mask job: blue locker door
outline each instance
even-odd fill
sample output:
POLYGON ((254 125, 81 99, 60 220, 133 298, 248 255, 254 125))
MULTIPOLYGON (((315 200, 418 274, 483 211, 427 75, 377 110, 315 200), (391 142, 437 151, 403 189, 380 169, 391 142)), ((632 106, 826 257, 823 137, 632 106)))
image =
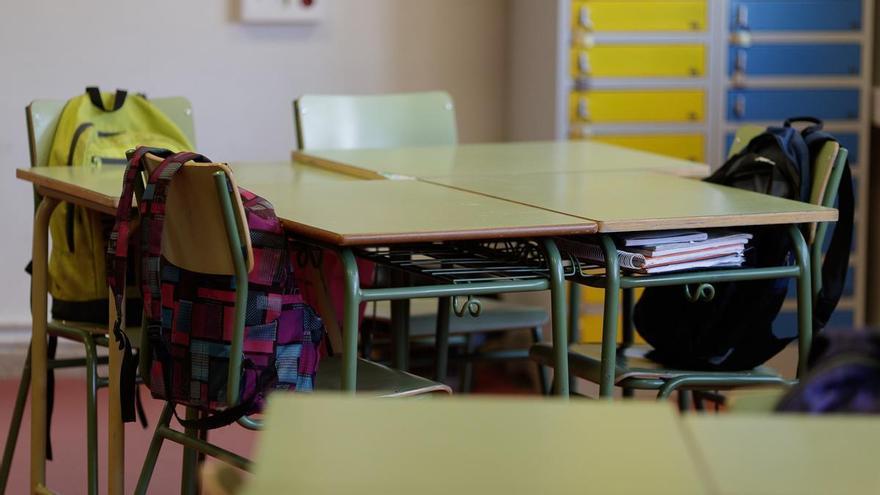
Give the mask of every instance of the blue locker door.
MULTIPOLYGON (((773 324, 773 333, 780 338, 797 338, 797 313, 792 311, 781 311, 773 324)), ((854 324, 854 315, 852 310, 837 308, 834 312, 825 328, 829 329, 838 328, 852 328, 854 324)))
POLYGON ((833 76, 856 75, 860 74, 861 58, 861 49, 859 44, 760 44, 747 47, 733 46, 729 47, 729 75, 742 74, 752 76, 833 76))
POLYGON ((732 0, 730 4, 730 31, 748 30, 753 31, 856 31, 861 29, 862 9, 861 0, 732 0))
POLYGON ((852 165, 857 165, 859 162, 859 138, 857 133, 837 133, 831 132, 839 141, 841 146, 847 149, 849 161, 852 165))
MULTIPOLYGON (((855 269, 851 267, 850 268, 847 273, 844 286, 842 297, 848 297, 854 295, 855 275, 855 269)), ((788 287, 787 298, 793 301, 797 301, 797 286, 796 282, 793 278, 790 282, 788 287)))
POLYGON ((859 91, 854 89, 739 89, 728 91, 728 100, 727 119, 733 122, 756 121, 781 121, 789 117, 806 115, 828 120, 854 120, 859 118, 859 91))

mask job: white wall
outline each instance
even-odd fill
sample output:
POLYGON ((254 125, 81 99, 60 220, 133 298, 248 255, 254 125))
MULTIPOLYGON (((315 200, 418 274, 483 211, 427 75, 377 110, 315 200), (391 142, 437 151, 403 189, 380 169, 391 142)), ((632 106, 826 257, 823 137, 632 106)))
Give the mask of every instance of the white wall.
POLYGON ((29 166, 23 107, 34 98, 65 98, 82 91, 86 85, 99 84, 106 89, 121 87, 157 96, 186 95, 193 103, 200 152, 223 161, 286 159, 294 143, 290 101, 302 92, 339 92, 362 93, 433 89, 449 90, 456 102, 461 141, 470 142, 501 140, 504 131, 506 0, 327 0, 328 14, 320 24, 310 27, 278 26, 243 26, 233 21, 234 0, 76 0, 0 0, 0 205, 0 227, 4 240, 0 251, 0 325, 21 325, 29 321, 28 279, 22 270, 30 255, 32 189, 14 178, 14 168, 29 166))

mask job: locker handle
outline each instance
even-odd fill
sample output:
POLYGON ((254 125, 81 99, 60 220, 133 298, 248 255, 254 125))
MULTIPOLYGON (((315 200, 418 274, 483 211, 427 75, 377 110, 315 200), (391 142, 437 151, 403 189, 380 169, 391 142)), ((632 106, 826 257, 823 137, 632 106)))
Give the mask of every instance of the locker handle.
POLYGON ((585 51, 581 51, 578 55, 577 61, 579 72, 582 74, 588 75, 591 73, 591 69, 589 61, 589 56, 585 51))
POLYGON ((735 72, 744 73, 747 71, 747 52, 743 49, 739 49, 736 53, 734 64, 734 68, 735 72))
POLYGON ((741 118, 745 117, 746 109, 746 99, 745 95, 740 94, 735 96, 735 100, 733 106, 733 112, 736 117, 741 118))
POLYGON ((578 15, 578 21, 580 25, 584 28, 588 30, 593 30, 593 23, 591 18, 589 6, 584 5, 579 8, 578 15))
POLYGON ((749 21, 748 17, 749 15, 748 6, 743 4, 738 4, 736 11, 736 17, 735 15, 736 26, 738 29, 747 30, 749 29, 749 21))
POLYGON ((578 99, 577 110, 577 114, 579 118, 586 121, 590 121, 590 115, 588 103, 586 97, 582 97, 578 99))

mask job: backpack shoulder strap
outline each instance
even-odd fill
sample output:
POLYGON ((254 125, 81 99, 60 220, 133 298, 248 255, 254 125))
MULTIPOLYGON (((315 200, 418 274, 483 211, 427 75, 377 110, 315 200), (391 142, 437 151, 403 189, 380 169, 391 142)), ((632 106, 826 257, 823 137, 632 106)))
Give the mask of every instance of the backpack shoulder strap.
POLYGON ((150 173, 145 186, 140 206, 141 216, 141 231, 142 293, 144 309, 148 316, 152 319, 158 320, 161 316, 161 298, 159 264, 161 253, 162 236, 165 218, 165 202, 167 198, 167 190, 174 176, 187 161, 195 161, 209 163, 209 159, 201 155, 190 152, 174 153, 168 152, 158 156, 165 158, 158 167, 150 173))
MULTIPOLYGON (((822 265, 822 287, 817 296, 814 308, 814 330, 819 331, 827 324, 843 292, 849 267, 849 259, 852 246, 852 240, 854 229, 854 188, 850 165, 848 159, 844 164, 837 194, 838 219, 822 265)), ((835 138, 823 132, 816 132, 808 135, 806 138, 814 157, 825 143, 835 138)))
POLYGON ((133 356, 131 341, 122 329, 125 303, 123 291, 126 286, 127 262, 130 240, 135 189, 141 180, 142 162, 143 156, 149 152, 160 154, 168 151, 152 148, 142 147, 131 153, 123 178, 122 191, 117 209, 116 219, 107 244, 107 279, 116 311, 116 315, 112 332, 123 355, 120 373, 120 395, 123 421, 130 422, 135 421, 136 401, 136 379, 138 359, 133 356))

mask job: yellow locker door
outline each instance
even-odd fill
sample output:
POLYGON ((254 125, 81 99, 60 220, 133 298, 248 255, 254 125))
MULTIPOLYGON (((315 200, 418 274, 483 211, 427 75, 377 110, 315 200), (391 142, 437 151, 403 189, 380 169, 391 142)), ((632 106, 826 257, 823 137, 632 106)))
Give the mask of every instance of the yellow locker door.
POLYGON ((706 31, 708 22, 706 0, 682 0, 678 1, 658 0, 651 1, 637 0, 580 0, 572 2, 572 28, 577 31, 643 32, 648 31, 669 31, 673 32, 706 31))
MULTIPOLYGON (((580 343, 600 343, 602 334, 603 314, 604 293, 603 289, 581 286, 581 315, 579 316, 580 330, 580 343)), ((617 342, 622 343, 622 315, 618 320, 618 329, 617 342)), ((636 302, 641 295, 644 289, 639 288, 635 290, 635 296, 636 302)), ((644 344, 644 341, 636 332, 634 340, 635 343, 644 344)))
POLYGON ((706 67, 706 51, 704 44, 624 44, 616 45, 599 45, 591 47, 572 47, 570 58, 571 77, 701 77, 705 75, 706 67))
POLYGON ((654 134, 650 135, 598 135, 591 138, 597 141, 653 153, 700 162, 705 162, 705 151, 704 136, 700 134, 654 134))
POLYGON ((703 122, 705 111, 705 95, 703 90, 669 90, 608 90, 574 91, 570 94, 569 107, 571 122, 616 123, 662 122, 675 123, 703 122))

